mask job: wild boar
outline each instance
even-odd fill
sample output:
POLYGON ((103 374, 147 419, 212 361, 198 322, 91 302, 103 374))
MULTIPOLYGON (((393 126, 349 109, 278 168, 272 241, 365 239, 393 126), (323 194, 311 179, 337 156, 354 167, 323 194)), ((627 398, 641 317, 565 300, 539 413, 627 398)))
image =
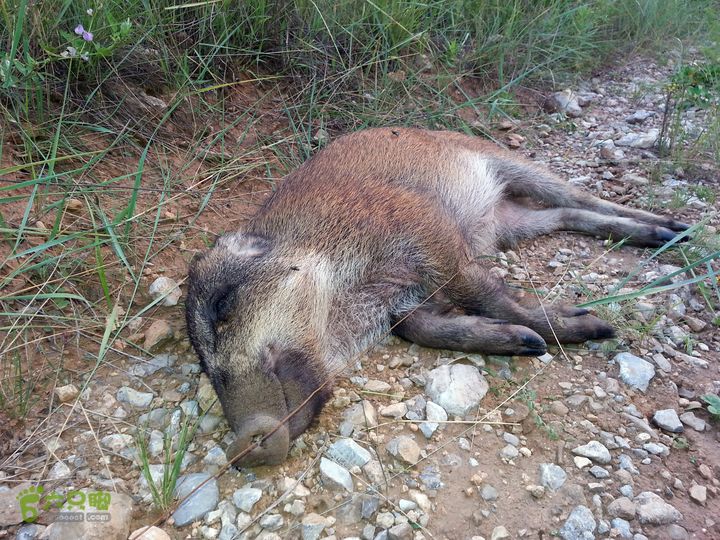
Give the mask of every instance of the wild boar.
POLYGON ((381 128, 365 130, 341 137, 290 174, 243 230, 220 236, 212 249, 195 257, 190 267, 187 301, 187 326, 191 342, 218 395, 226 417, 237 436, 231 455, 260 442, 238 462, 243 465, 276 464, 286 459, 290 442, 307 428, 330 394, 332 380, 353 356, 392 329, 395 334, 423 346, 502 355, 542 355, 548 342, 575 343, 614 336, 613 327, 583 309, 565 305, 529 306, 489 271, 489 258, 499 248, 539 235, 561 230, 626 241, 637 246, 661 246, 689 227, 672 219, 598 199, 560 180, 555 175, 486 141, 452 132, 381 128), (284 418, 300 409, 278 428, 284 418))

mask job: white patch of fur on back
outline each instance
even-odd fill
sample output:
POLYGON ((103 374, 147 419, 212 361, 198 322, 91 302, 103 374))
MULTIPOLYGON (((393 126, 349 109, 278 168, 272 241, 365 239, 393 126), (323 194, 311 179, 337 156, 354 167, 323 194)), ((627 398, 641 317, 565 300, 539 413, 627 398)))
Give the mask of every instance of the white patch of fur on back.
POLYGON ((463 229, 469 232, 472 239, 472 248, 476 256, 493 248, 496 238, 496 227, 495 210, 503 197, 503 185, 496 176, 488 158, 477 152, 470 150, 459 150, 444 172, 446 179, 442 188, 444 200, 452 206, 463 229))

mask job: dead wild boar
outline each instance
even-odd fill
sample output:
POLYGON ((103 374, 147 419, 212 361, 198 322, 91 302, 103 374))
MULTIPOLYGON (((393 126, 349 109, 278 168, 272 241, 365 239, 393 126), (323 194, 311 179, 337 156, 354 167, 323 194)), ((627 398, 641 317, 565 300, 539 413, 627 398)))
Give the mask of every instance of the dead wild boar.
POLYGON ((241 465, 276 464, 286 459, 290 442, 306 429, 326 401, 332 386, 322 384, 340 372, 349 359, 389 331, 422 346, 504 355, 542 355, 548 342, 575 343, 614 336, 612 326, 582 309, 567 305, 529 306, 488 271, 487 256, 518 241, 561 230, 620 240, 639 246, 661 246, 688 227, 679 221, 598 199, 564 182, 546 170, 521 159, 488 142, 457 133, 385 128, 361 131, 339 138, 290 174, 244 229, 221 236, 212 249, 195 257, 191 265, 187 301, 187 326, 192 344, 219 397, 227 420, 238 437, 229 454, 235 455, 255 442, 263 442, 240 460, 241 465), (273 433, 279 423, 299 406, 299 411, 273 433))

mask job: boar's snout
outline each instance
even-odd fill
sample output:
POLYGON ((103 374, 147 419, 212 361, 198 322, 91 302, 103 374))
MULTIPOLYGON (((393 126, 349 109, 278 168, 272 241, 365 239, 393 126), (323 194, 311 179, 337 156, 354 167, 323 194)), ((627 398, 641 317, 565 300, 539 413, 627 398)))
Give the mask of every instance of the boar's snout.
POLYGON ((227 451, 227 459, 239 458, 233 463, 237 466, 250 466, 279 464, 287 457, 290 441, 290 435, 286 419, 288 412, 286 397, 281 383, 275 374, 258 368, 242 370, 234 369, 223 366, 210 367, 210 378, 217 393, 227 420, 236 437, 227 451))
POLYGON ((319 412, 330 393, 330 388, 326 387, 307 356, 296 350, 277 350, 271 348, 267 355, 262 355, 262 360, 255 363, 236 355, 227 363, 209 365, 210 378, 217 393, 227 420, 236 437, 227 452, 228 459, 232 460, 242 454, 233 464, 237 466, 275 465, 284 461, 288 454, 291 441, 304 432, 319 412), (236 368, 245 365, 245 369, 236 368))
POLYGON ((287 424, 280 424, 283 418, 276 418, 260 415, 256 415, 246 420, 235 430, 236 438, 227 451, 228 458, 232 459, 255 443, 258 445, 237 461, 236 465, 246 466, 265 465, 275 465, 283 462, 288 455, 290 440, 287 424))

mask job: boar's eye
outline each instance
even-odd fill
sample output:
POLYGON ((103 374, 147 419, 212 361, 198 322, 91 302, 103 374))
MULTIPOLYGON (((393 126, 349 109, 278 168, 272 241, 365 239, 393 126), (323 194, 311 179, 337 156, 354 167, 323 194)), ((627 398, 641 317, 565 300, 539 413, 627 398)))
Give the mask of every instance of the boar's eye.
POLYGON ((218 325, 217 324, 228 320, 235 305, 234 287, 229 285, 219 288, 213 295, 211 301, 208 306, 208 315, 213 325, 218 325))

